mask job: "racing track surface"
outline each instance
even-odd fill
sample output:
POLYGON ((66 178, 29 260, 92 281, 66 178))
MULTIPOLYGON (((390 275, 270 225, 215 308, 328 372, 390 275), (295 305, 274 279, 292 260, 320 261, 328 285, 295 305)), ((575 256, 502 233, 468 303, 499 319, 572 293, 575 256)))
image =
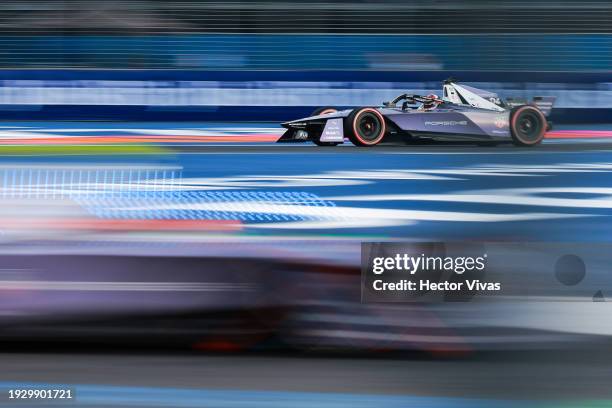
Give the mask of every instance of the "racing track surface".
MULTIPOLYGON (((607 407, 610 403, 611 393, 606 379, 610 377, 610 354, 600 350, 587 352, 484 356, 469 359, 410 359, 382 358, 374 359, 310 356, 297 357, 243 355, 233 356, 212 356, 188 354, 163 355, 145 354, 1 354, 4 369, 0 377, 0 391, 12 387, 72 387, 76 392, 76 401, 52 406, 107 407, 220 407, 235 408, 306 407, 341 408, 472 407, 607 407)), ((31 404, 20 402, 17 406, 41 406, 39 402, 31 404)), ((0 406, 12 406, 5 401, 0 401, 0 406)))
MULTIPOLYGON (((192 219, 238 219, 240 228, 218 238, 224 240, 284 242, 309 256, 319 256, 314 247, 303 247, 303 242, 311 242, 334 253, 330 242, 348 242, 353 249, 345 261, 356 263, 360 241, 381 239, 431 240, 471 239, 525 241, 609 241, 612 234, 612 139, 552 139, 535 148, 456 146, 397 146, 360 149, 349 146, 322 149, 311 145, 283 145, 216 140, 206 144, 169 140, 161 162, 180 168, 182 173, 152 199, 142 200, 126 196, 109 204, 123 215, 136 214, 152 217, 186 217, 192 219)), ((202 400, 219 407, 303 407, 312 406, 329 407, 473 407, 520 406, 524 404, 503 402, 506 398, 561 400, 567 406, 609 406, 609 349, 546 355, 496 355, 494 359, 439 360, 322 358, 306 359, 266 356, 137 355, 119 354, 4 354, 0 389, 58 382, 75 386, 82 399, 72 406, 202 406, 202 400)), ((4 157, 3 166, 91 163, 91 156, 4 157)), ((141 159, 119 155, 104 159, 109 166, 141 159)), ((178 234, 161 234, 166 241, 186 239, 178 234)), ((52 184, 46 188, 61 191, 66 186, 52 184)), ((150 176, 153 183, 164 177, 150 176)), ((97 202, 85 202, 96 209, 97 202)), ((1 406, 14 406, 2 400, 1 406)))
MULTIPOLYGON (((281 243, 308 256, 319 254, 314 246, 356 263, 359 241, 392 239, 415 240, 442 240, 465 239, 521 241, 609 241, 612 222, 612 186, 610 182, 612 165, 612 126, 597 125, 580 129, 562 129, 536 148, 519 148, 508 145, 493 146, 453 145, 377 146, 373 148, 357 148, 351 145, 321 148, 310 144, 274 144, 282 130, 275 124, 185 124, 131 123, 26 122, 4 124, 0 129, 0 144, 28 148, 32 144, 57 147, 66 146, 144 144, 162 149, 155 155, 109 154, 92 158, 89 154, 4 156, 2 173, 3 185, 15 184, 3 194, 12 198, 17 193, 39 188, 48 175, 24 174, 22 169, 69 166, 115 169, 111 179, 97 184, 109 193, 101 200, 77 198, 78 204, 91 213, 126 219, 137 217, 153 220, 176 219, 230 223, 233 227, 219 239, 228 241, 281 243), (141 174, 140 185, 122 171, 143 163, 160 167, 141 174), (332 243, 351 243, 353 249, 341 255, 333 253, 332 243), (138 195, 144 181, 155 197, 138 195), (121 184, 122 195, 117 198, 113 184, 121 184), (172 170, 172 180, 168 178, 167 168, 172 170)), ((92 185, 92 179, 77 181, 82 171, 61 169, 55 172, 61 176, 44 185, 44 194, 55 197, 73 193, 79 183, 92 185)), ((161 233, 163 240, 187 240, 179 234, 161 233)), ((202 238, 189 235, 190 241, 202 238)))
MULTIPOLYGON (((242 210, 246 214, 277 214, 285 217, 243 222, 246 230, 264 235, 315 237, 333 234, 337 236, 367 238, 398 238, 416 240, 459 239, 570 241, 606 241, 610 238, 612 207, 612 142, 574 141, 548 141, 536 148, 524 149, 507 146, 488 147, 466 146, 385 146, 363 149, 346 146, 323 148, 308 145, 222 146, 191 146, 180 149, 180 159, 184 169, 182 182, 195 186, 261 193, 242 210), (263 198, 267 192, 309 197, 287 205, 263 198)), ((215 205, 208 203, 191 204, 186 208, 215 209, 215 205)))

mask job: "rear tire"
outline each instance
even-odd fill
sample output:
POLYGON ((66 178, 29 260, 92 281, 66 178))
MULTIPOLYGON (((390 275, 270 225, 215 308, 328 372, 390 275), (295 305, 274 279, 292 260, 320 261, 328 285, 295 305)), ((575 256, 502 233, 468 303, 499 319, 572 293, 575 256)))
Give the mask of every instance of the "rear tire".
MULTIPOLYGON (((337 112, 338 110, 336 108, 332 107, 322 107, 314 110, 311 114, 311 116, 315 116, 328 114, 337 112)), ((336 146, 341 143, 337 142, 324 142, 320 141, 320 136, 312 140, 313 143, 318 146, 336 146)))
POLYGON ((538 109, 533 106, 527 105, 522 105, 512 109, 510 117, 510 130, 513 143, 517 146, 527 147, 534 146, 542 142, 547 129, 547 122, 543 113, 538 109))
POLYGON ((378 110, 370 107, 354 109, 345 120, 344 125, 345 136, 356 146, 374 146, 382 141, 386 133, 386 127, 384 118, 378 110))

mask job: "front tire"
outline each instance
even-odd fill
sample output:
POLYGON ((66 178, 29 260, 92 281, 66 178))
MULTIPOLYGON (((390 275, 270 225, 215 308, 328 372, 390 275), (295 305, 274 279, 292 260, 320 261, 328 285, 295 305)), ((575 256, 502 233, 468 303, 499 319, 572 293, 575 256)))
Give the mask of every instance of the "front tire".
MULTIPOLYGON (((311 114, 311 116, 325 115, 328 114, 335 113, 339 110, 333 107, 322 107, 314 110, 311 114)), ((320 136, 312 140, 313 143, 318 146, 336 146, 340 144, 339 142, 323 142, 320 140, 320 136)))
POLYGON ((533 106, 527 105, 523 105, 514 108, 511 112, 510 119, 510 129, 512 140, 515 145, 525 147, 534 146, 542 142, 547 129, 547 122, 543 113, 538 109, 533 106))
POLYGON ((345 120, 344 125, 345 135, 355 146, 374 146, 382 141, 386 133, 386 127, 384 118, 378 110, 368 107, 354 109, 345 120))

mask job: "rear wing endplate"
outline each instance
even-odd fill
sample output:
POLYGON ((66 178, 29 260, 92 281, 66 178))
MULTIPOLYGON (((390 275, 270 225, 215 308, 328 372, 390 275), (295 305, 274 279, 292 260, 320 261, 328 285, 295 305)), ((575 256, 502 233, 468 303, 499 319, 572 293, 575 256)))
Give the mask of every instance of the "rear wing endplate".
POLYGON ((536 106, 541 110, 544 115, 548 117, 552 111, 553 105, 556 99, 556 96, 537 96, 533 98, 532 104, 536 106))
POLYGON ((505 102, 506 106, 510 108, 517 106, 528 104, 533 105, 540 109, 545 116, 549 116, 552 110, 556 97, 554 96, 535 96, 530 104, 524 99, 507 98, 505 102))

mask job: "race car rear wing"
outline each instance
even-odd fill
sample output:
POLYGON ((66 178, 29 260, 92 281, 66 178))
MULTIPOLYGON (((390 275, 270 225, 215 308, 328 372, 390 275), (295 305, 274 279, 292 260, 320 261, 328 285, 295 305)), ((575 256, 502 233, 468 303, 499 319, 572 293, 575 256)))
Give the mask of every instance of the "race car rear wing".
POLYGON ((543 114, 548 117, 552 111, 553 105, 556 99, 556 96, 535 96, 529 104, 525 99, 521 99, 507 98, 505 101, 506 106, 510 108, 521 105, 530 104, 535 106, 542 111, 543 114))

